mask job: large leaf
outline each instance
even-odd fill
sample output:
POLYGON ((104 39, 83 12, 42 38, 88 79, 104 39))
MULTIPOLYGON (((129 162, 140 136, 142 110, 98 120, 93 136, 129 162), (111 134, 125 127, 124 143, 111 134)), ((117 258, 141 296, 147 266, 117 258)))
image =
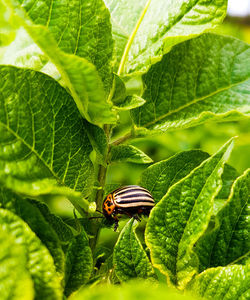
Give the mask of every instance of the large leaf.
POLYGON ((231 194, 228 200, 217 214, 217 221, 220 224, 215 224, 213 228, 204 235, 196 245, 196 252, 200 260, 199 270, 202 271, 210 267, 225 266, 246 256, 250 249, 249 238, 250 225, 249 220, 249 209, 250 187, 250 170, 248 170, 234 182, 231 194))
POLYGON ((194 253, 195 244, 200 237, 205 231, 208 225, 213 212, 213 202, 222 185, 221 175, 223 171, 223 167, 230 154, 232 148, 233 142, 230 140, 214 155, 206 160, 189 174, 170 188, 168 192, 156 206, 152 210, 146 229, 146 243, 150 249, 152 258, 152 263, 173 282, 183 288, 191 279, 198 270, 199 261, 194 253))
POLYGON ((22 247, 14 243, 14 239, 5 232, 1 230, 0 233, 0 242, 1 246, 0 251, 0 291, 1 299, 4 300, 12 299, 15 300, 32 300, 34 295, 33 284, 29 273, 26 269, 26 258, 25 253, 22 247))
POLYGON ((0 90, 1 94, 0 103, 0 182, 5 184, 9 188, 22 193, 33 196, 43 193, 61 193, 69 197, 80 196, 73 191, 78 191, 88 196, 93 183, 93 167, 89 157, 92 148, 86 133, 86 128, 72 98, 59 84, 46 75, 33 71, 11 67, 0 67, 0 90), (58 184, 65 185, 73 189, 71 190, 58 186, 58 184))
POLYGON ((131 145, 116 145, 118 146, 113 146, 110 151, 110 162, 129 162, 143 164, 151 163, 152 159, 142 151, 139 149, 131 145))
POLYGON ((207 299, 212 299, 216 300, 225 299, 235 300, 242 299, 242 300, 250 298, 250 288, 249 290, 250 282, 250 272, 249 265, 244 266, 238 265, 232 265, 232 266, 212 268, 205 271, 195 278, 190 287, 193 293, 200 297, 207 299))
POLYGON ((0 208, 0 232, 2 231, 14 238, 14 242, 17 246, 22 247, 23 252, 25 253, 26 261, 26 268, 29 272, 33 281, 35 290, 35 294, 37 299, 62 299, 62 292, 59 279, 56 273, 52 257, 47 249, 30 229, 27 224, 18 217, 9 211, 0 208))
POLYGON ((147 74, 142 77, 146 88, 142 97, 147 101, 145 105, 132 111, 132 117, 135 123, 139 127, 144 127, 151 130, 164 131, 172 129, 189 127, 197 125, 209 120, 231 120, 242 118, 243 114, 250 115, 250 47, 241 41, 233 38, 209 34, 204 34, 202 36, 183 43, 174 47, 171 52, 165 55, 161 61, 151 67, 147 74))
POLYGON ((17 195, 13 193, 9 190, 1 188, 0 191, 0 207, 7 209, 17 215, 27 223, 32 230, 39 238, 48 249, 53 257, 57 272, 59 272, 63 278, 64 270, 64 254, 61 247, 60 241, 56 233, 44 217, 36 206, 31 203, 28 199, 24 199, 17 195))
POLYGON ((91 249, 90 249, 87 235, 82 228, 82 232, 78 235, 73 238, 68 248, 66 259, 66 267, 65 280, 66 284, 65 289, 65 293, 67 296, 79 288, 79 287, 87 282, 92 272, 93 266, 93 261, 91 249))
POLYGON ((149 167, 145 170, 142 173, 139 184, 148 190, 152 195, 156 203, 159 202, 166 193, 171 186, 186 176, 196 167, 201 164, 201 162, 208 158, 209 156, 207 153, 199 150, 192 150, 179 153, 173 156, 166 160, 161 161, 149 167))
POLYGON ((127 43, 129 45, 128 52, 126 56, 127 60, 125 60, 124 73, 130 73, 136 71, 145 71, 155 61, 160 59, 163 54, 170 50, 172 46, 185 40, 192 38, 196 35, 200 34, 222 22, 226 14, 227 0, 190 0, 186 1, 178 0, 173 1, 159 0, 154 0, 150 1, 146 0, 104 0, 111 11, 111 19, 113 26, 113 34, 116 42, 117 50, 117 59, 120 61, 127 43))
POLYGON ((138 222, 132 218, 131 218, 125 226, 120 234, 119 238, 115 246, 113 256, 113 260, 116 274, 120 281, 125 281, 129 280, 133 278, 155 278, 153 268, 136 234, 135 230, 138 224, 138 222))
POLYGON ((116 123, 115 113, 111 111, 111 106, 106 100, 108 91, 112 81, 110 62, 112 55, 113 44, 110 31, 109 14, 101 0, 97 0, 95 5, 90 0, 82 1, 73 1, 69 7, 64 1, 57 1, 55 5, 50 5, 45 1, 30 1, 22 5, 16 0, 8 0, 6 1, 16 14, 16 20, 22 24, 35 42, 55 65, 61 74, 64 82, 71 92, 79 110, 84 117, 92 123, 100 125, 106 123, 116 123), (100 75, 105 79, 106 93, 100 75), (85 18, 92 14, 91 19, 85 22, 85 18), (88 59, 95 63, 99 70, 99 75, 95 66, 88 59), (58 20, 58 13, 60 17, 58 20))

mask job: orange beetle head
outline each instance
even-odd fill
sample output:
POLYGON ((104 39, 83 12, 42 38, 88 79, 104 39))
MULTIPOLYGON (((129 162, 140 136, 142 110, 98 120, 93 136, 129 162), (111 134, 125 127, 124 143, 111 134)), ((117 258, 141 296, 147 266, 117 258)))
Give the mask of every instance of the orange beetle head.
POLYGON ((103 206, 103 213, 105 217, 111 217, 111 216, 115 209, 115 204, 113 199, 112 194, 110 194, 104 199, 103 206))

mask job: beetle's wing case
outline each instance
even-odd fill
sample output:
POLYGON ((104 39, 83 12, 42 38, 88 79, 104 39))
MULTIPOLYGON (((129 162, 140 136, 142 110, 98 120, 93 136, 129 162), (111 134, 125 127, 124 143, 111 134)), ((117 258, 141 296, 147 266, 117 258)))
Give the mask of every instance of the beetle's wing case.
POLYGON ((155 203, 153 198, 149 192, 145 189, 139 186, 135 185, 128 185, 130 186, 125 186, 114 191, 113 194, 113 198, 116 206, 119 207, 124 208, 149 207, 153 207, 155 203))

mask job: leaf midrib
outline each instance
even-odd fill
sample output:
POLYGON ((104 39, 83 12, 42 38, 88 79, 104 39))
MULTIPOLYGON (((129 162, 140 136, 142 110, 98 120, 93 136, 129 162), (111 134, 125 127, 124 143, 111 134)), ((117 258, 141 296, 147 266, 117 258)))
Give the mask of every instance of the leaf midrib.
POLYGON ((248 78, 244 80, 228 86, 217 90, 209 94, 199 98, 193 100, 181 106, 174 110, 168 112, 159 117, 152 121, 142 125, 139 124, 139 126, 148 127, 155 124, 156 123, 167 117, 172 115, 173 114, 177 113, 182 110, 190 106, 199 102, 207 99, 220 93, 228 90, 243 83, 248 81, 250 79, 248 78))

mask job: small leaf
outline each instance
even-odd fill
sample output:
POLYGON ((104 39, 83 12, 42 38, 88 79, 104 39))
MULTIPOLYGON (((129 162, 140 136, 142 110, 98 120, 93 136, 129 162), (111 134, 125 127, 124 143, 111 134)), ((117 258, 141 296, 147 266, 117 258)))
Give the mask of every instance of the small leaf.
POLYGON ((116 43, 117 62, 120 62, 126 46, 131 42, 124 68, 124 73, 141 72, 145 72, 150 65, 161 58, 163 54, 169 51, 171 47, 185 40, 192 38, 221 23, 226 15, 227 5, 227 0, 190 0, 186 1, 180 0, 171 1, 161 0, 154 0, 150 1, 144 0, 105 0, 106 3, 110 10, 113 27, 113 33, 116 43))
POLYGON ((156 278, 151 264, 135 232, 138 222, 132 218, 131 218, 125 226, 119 236, 119 238, 115 246, 113 256, 113 260, 115 268, 115 272, 120 281, 126 281, 133 278, 156 278))
POLYGON ((86 130, 86 132, 93 148, 96 152, 98 160, 99 163, 105 166, 105 161, 108 147, 108 143, 107 138, 105 134, 104 130, 97 126, 87 122, 87 121, 84 120, 83 123, 84 122, 86 130))
POLYGON ((17 246, 22 247, 26 257, 26 268, 29 272, 34 284, 35 291, 35 295, 37 299, 62 299, 62 292, 61 288, 60 281, 56 273, 52 257, 47 249, 30 229, 27 224, 18 217, 9 211, 0 208, 0 232, 3 231, 14 239, 14 242, 17 246))
POLYGON ((88 238, 82 227, 82 232, 78 235, 73 238, 68 248, 66 256, 66 265, 65 282, 66 282, 65 289, 65 293, 67 297, 73 292, 77 290, 80 286, 85 284, 88 280, 92 272, 93 266, 93 262, 92 253, 89 244, 88 238))
POLYGON ((195 244, 206 229, 212 216, 214 199, 222 186, 221 175, 223 171, 223 167, 229 156, 234 142, 230 140, 214 155, 206 160, 189 174, 170 188, 168 192, 156 206, 152 210, 146 229, 146 243, 150 249, 152 258, 153 265, 159 269, 163 274, 167 275, 172 282, 179 285, 181 289, 189 282, 198 270, 199 261, 193 251, 195 244))
POLYGON ((171 129, 184 128, 195 126, 209 120, 234 120, 242 118, 245 115, 249 115, 250 111, 249 83, 250 81, 250 64, 249 60, 250 46, 237 39, 211 34, 205 34, 200 37, 191 40, 174 47, 171 52, 165 55, 161 61, 151 67, 147 74, 142 77, 146 88, 142 97, 147 101, 143 106, 132 111, 132 117, 137 127, 142 127, 154 131, 166 131, 171 129))
POLYGON ((116 105, 118 105, 122 103, 126 97, 126 88, 125 84, 122 79, 121 77, 116 74, 114 74, 114 86, 115 88, 114 93, 112 98, 112 102, 116 105))
POLYGON ((8 299, 17 300, 30 300, 34 299, 33 284, 29 273, 26 269, 26 257, 24 249, 19 245, 16 244, 11 236, 4 231, 0 230, 0 242, 1 246, 0 251, 0 290, 1 300, 10 300, 8 299))
POLYGON ((212 268, 205 271, 196 277, 191 283, 190 288, 194 294, 205 299, 215 299, 213 300, 226 299, 234 300, 243 299, 249 299, 250 295, 249 284, 249 271, 250 273, 249 265, 244 266, 238 265, 232 265, 232 266, 212 268))
POLYGON ((203 161, 209 157, 208 153, 198 150, 191 150, 182 152, 175 155, 166 160, 161 161, 152 165, 142 172, 141 178, 139 184, 141 186, 147 189, 152 195, 157 204, 167 192, 172 185, 179 181, 186 176, 195 168, 200 165, 203 161))
POLYGON ((84 202, 82 194, 74 192, 79 190, 85 197, 90 193, 93 183, 93 167, 89 158, 92 148, 86 133, 86 128, 72 98, 55 80, 41 73, 29 70, 6 66, 0 66, 0 89, 1 93, 0 106, 0 141, 2 146, 0 150, 0 182, 9 188, 17 192, 32 196, 49 193, 54 194, 63 194, 87 208, 88 204, 84 202))
POLYGON ((112 147, 110 153, 110 162, 129 162, 143 164, 151 163, 152 159, 139 149, 131 145, 118 145, 112 147))
POLYGON ((202 237, 197 244, 195 251, 201 260, 199 270, 202 271, 210 267, 225 266, 239 260, 247 255, 249 251, 249 234, 250 226, 248 218, 249 218, 249 214, 250 182, 250 168, 234 182, 231 193, 229 198, 217 215, 217 221, 218 223, 213 230, 202 237))
MULTIPOLYGON (((39 238, 48 249, 54 260, 57 272, 63 277, 64 273, 64 256, 59 239, 56 233, 47 221, 40 212, 38 208, 34 205, 27 199, 23 199, 9 190, 1 188, 0 191, 0 207, 7 209, 13 213, 17 215, 24 221, 28 224, 32 231, 36 233, 39 238)), ((37 202, 36 200, 32 203, 37 202)))
POLYGON ((115 108, 119 110, 129 110, 142 106, 146 101, 142 98, 136 95, 132 95, 134 96, 127 96, 124 101, 120 104, 118 105, 116 104, 115 108))

